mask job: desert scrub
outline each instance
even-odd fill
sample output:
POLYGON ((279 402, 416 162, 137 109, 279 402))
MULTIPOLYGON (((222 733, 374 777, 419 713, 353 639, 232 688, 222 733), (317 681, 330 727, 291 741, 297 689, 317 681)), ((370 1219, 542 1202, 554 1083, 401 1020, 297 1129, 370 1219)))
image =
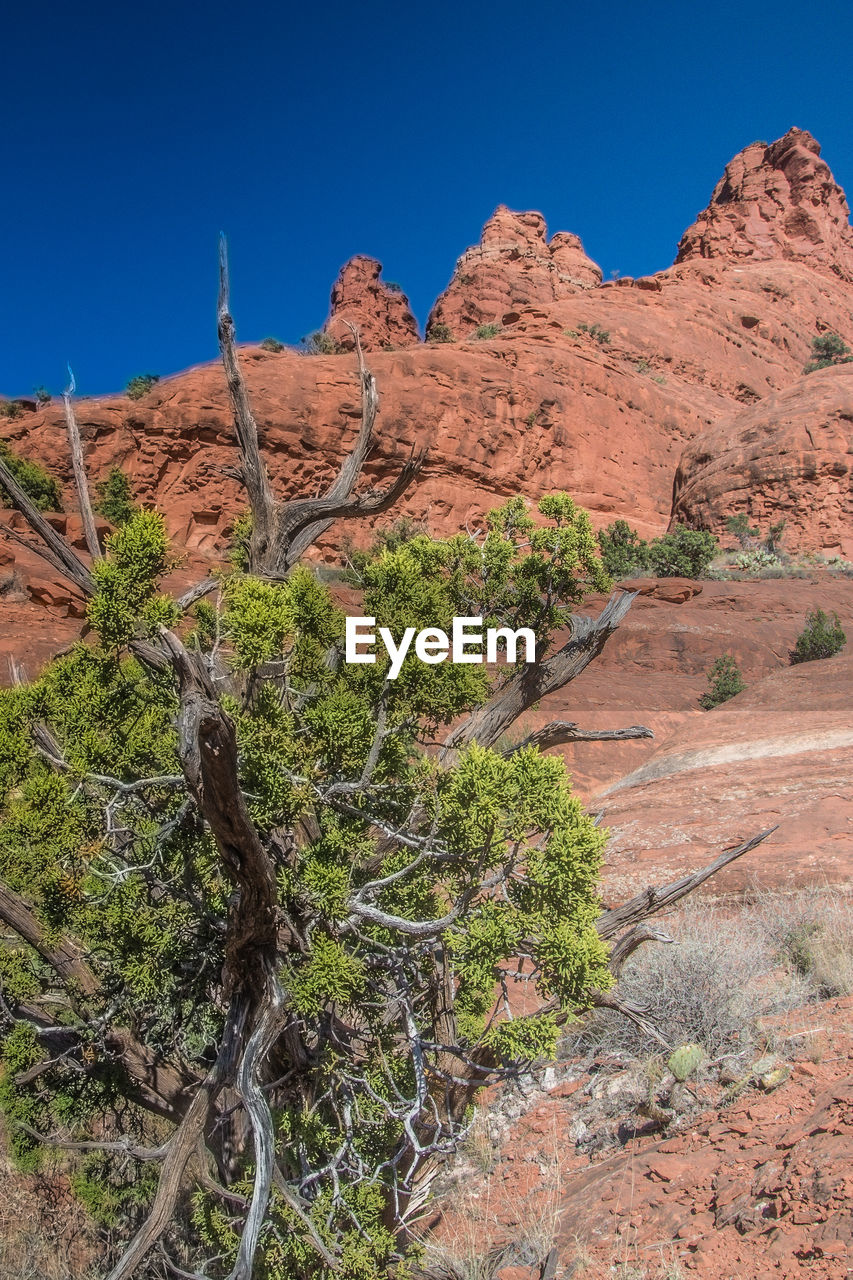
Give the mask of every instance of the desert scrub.
POLYGON ((343 350, 341 344, 331 335, 323 330, 318 330, 300 338, 300 344, 305 355, 333 355, 340 354, 343 350))
POLYGON ((853 992, 853 900, 841 891, 834 889, 810 888, 788 895, 765 895, 760 901, 758 911, 761 927, 780 962, 805 982, 809 998, 813 1000, 847 996, 853 992))
POLYGON ((837 333, 826 333, 813 338, 811 345, 812 358, 806 365, 803 370, 805 374, 836 365, 853 361, 853 355, 847 345, 837 333))
POLYGON ((486 340, 496 337, 501 331, 501 325, 494 323, 480 324, 474 331, 472 337, 477 340, 486 340))
POLYGON ((144 397, 160 380, 160 375, 149 373, 134 376, 128 382, 126 388, 126 395, 133 400, 138 400, 144 397))
POLYGON ((597 535, 604 565, 609 575, 616 581, 643 573, 648 568, 648 545, 626 521, 621 519, 611 523, 597 535))
POLYGON ((597 323, 590 325, 583 323, 579 323, 577 329, 592 338, 600 345, 605 345, 610 343, 610 332, 597 323))
POLYGON ((426 340, 432 343, 446 343, 454 341, 453 335, 448 325, 442 322, 438 322, 431 325, 427 331, 426 340))
MULTIPOLYGON (((779 972, 778 945, 765 926, 765 909, 744 908, 733 916, 701 905, 690 907, 667 921, 666 930, 674 939, 673 944, 645 944, 626 964, 616 992, 624 1000, 644 1006, 644 1014, 673 1047, 699 1043, 710 1058, 740 1052, 758 1040, 757 1020, 801 1006, 808 998, 808 986, 794 970, 779 972)), ((565 1055, 604 1052, 638 1059, 660 1051, 660 1045, 638 1027, 613 1011, 597 1010, 579 1029, 570 1031, 562 1048, 565 1055)))
POLYGON ((789 656, 792 665, 831 657, 840 651, 846 643, 846 635, 841 627, 837 613, 827 614, 821 609, 816 609, 807 615, 806 625, 789 656))
MULTIPOLYGON (((62 511, 61 492, 59 484, 39 463, 23 458, 13 452, 5 442, 0 440, 0 458, 27 495, 41 511, 62 511)), ((0 505, 9 505, 4 494, 0 505)))
POLYGON ((132 491, 129 479, 120 467, 113 467, 105 479, 96 484, 97 501, 94 509, 116 527, 121 527, 131 519, 137 509, 132 500, 132 491))
POLYGON ((260 346, 262 350, 273 353, 278 353, 284 350, 284 343, 272 336, 268 336, 261 341, 260 346))
POLYGON ((744 691, 746 687, 739 669, 731 654, 725 654, 716 659, 708 675, 709 690, 700 697, 700 705, 706 710, 710 710, 744 691))

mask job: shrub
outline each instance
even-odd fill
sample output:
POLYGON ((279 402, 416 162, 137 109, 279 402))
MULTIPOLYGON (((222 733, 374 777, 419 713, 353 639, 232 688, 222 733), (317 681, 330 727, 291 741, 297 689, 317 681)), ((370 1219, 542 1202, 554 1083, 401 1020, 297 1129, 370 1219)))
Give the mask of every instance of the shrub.
POLYGON ((384 286, 388 291, 399 294, 404 293, 401 284, 396 281, 383 281, 384 286))
POLYGON ((814 338, 811 345, 812 353, 812 359, 804 368, 803 372, 807 374, 830 366, 853 361, 853 355, 845 342, 836 333, 825 333, 814 338))
POLYGON ((842 649, 846 642, 846 635, 841 627, 837 613, 832 613, 831 618, 821 609, 817 609, 807 614, 806 625, 789 656, 792 665, 831 657, 842 649))
POLYGON ((260 345, 262 350, 275 353, 280 352, 284 350, 284 343, 272 336, 265 337, 260 345))
POLYGON ((33 392, 36 403, 39 407, 43 407, 51 402, 52 396, 44 386, 35 387, 33 392))
POLYGON ((160 381, 160 375, 148 373, 133 376, 126 385, 126 393, 129 399, 138 400, 142 398, 152 389, 154 385, 160 381))
POLYGON ((313 355, 331 355, 340 354, 343 349, 338 341, 331 335, 322 329, 301 337, 300 341, 304 354, 313 355))
MULTIPOLYGON (((25 492, 40 510, 55 511, 62 511, 61 492, 59 484, 40 464, 21 457, 14 453, 4 441, 0 441, 0 458, 25 492)), ((3 505, 8 505, 4 496, 3 505)))
POLYGON ((810 888, 783 898, 775 894, 760 903, 762 926, 779 960, 806 982, 810 998, 819 1000, 836 997, 845 997, 853 992, 853 901, 836 891, 810 888))
POLYGON ((700 704, 705 710, 710 710, 735 696, 746 688, 739 669, 731 654, 726 654, 717 658, 708 675, 709 690, 699 698, 700 704))
POLYGON ((481 340, 495 338, 501 331, 501 325, 494 323, 482 324, 477 327, 472 335, 474 339, 481 340))
POLYGON ((615 580, 622 579, 640 574, 648 568, 648 544, 625 521, 620 519, 610 524, 598 534, 598 540, 604 565, 609 575, 615 580))
POLYGON ((682 576, 690 578, 701 578, 709 567, 718 549, 717 540, 709 532, 691 529, 679 524, 675 529, 650 543, 648 549, 649 564, 656 577, 682 576))
POLYGON ((750 526, 748 514, 741 512, 736 515, 729 515, 726 520, 726 530, 737 538, 743 548, 749 548, 753 539, 759 536, 759 528, 750 526))
POLYGON ((14 420, 22 416, 23 412, 23 407, 19 401, 13 400, 0 402, 0 416, 10 420, 14 420))
POLYGON ((137 510, 132 500, 132 491, 129 479, 119 467, 113 467, 105 480, 96 483, 97 502, 94 509, 119 528, 128 522, 137 510))
POLYGON ((431 325, 428 330, 426 337, 428 342, 439 343, 453 342, 453 335, 448 325, 442 322, 438 322, 431 325))
POLYGON ((737 569, 752 574, 757 574, 767 570, 780 568, 784 562, 776 555, 761 547, 740 553, 735 560, 734 564, 737 569))
POLYGON ((601 345, 610 343, 610 332, 606 330, 600 325, 596 323, 589 325, 580 322, 577 327, 579 331, 586 333, 601 345))

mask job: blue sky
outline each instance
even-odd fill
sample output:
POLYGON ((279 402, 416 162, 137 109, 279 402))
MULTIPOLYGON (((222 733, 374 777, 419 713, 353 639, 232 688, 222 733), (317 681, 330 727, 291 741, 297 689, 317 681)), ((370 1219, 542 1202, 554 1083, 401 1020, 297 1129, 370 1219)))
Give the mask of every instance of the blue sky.
POLYGON ((4 179, 0 193, 0 394, 21 395, 42 384, 58 392, 69 359, 84 395, 118 390, 137 372, 171 373, 215 355, 216 236, 221 227, 229 235, 234 308, 239 338, 296 340, 325 321, 330 287, 342 263, 355 252, 374 254, 408 293, 420 323, 497 203, 544 212, 550 231, 573 230, 606 273, 643 274, 670 265, 681 233, 703 206, 727 159, 756 138, 773 140, 795 124, 814 132, 837 179, 853 192, 853 118, 848 91, 853 5, 808 9, 785 0, 744 3, 608 3, 435 0, 430 4, 326 0, 317 5, 160 2, 139 6, 49 1, 5 14, 2 100, 4 179))

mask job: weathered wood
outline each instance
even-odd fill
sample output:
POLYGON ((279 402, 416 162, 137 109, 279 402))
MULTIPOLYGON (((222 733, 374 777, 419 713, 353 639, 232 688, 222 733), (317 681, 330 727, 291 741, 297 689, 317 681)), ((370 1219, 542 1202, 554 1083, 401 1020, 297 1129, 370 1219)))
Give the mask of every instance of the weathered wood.
POLYGON ((12 503, 21 513, 34 533, 40 538, 48 554, 40 547, 24 544, 48 561, 54 568, 58 568, 86 596, 94 595, 94 582, 88 569, 75 553, 66 539, 56 532, 22 489, 4 462, 0 459, 0 484, 8 495, 12 503))
POLYGON ((70 380, 69 385, 62 394, 75 487, 77 492, 86 544, 93 561, 101 558, 101 549, 99 544, 84 463, 79 429, 71 398, 75 389, 74 375, 69 364, 68 369, 70 380))
POLYGON ((735 847, 724 851, 715 861, 698 871, 662 887, 650 887, 621 906, 603 912, 596 922, 597 931, 602 938, 610 938, 620 931, 665 909, 692 892, 721 869, 756 847, 778 828, 777 824, 735 847))
POLYGON ((510 756, 525 748, 536 747, 543 751, 555 746, 575 742, 608 741, 639 739, 650 739, 654 737, 652 730, 644 726, 637 725, 615 730, 583 730, 574 722, 554 721, 529 734, 520 742, 501 751, 504 756, 510 756))

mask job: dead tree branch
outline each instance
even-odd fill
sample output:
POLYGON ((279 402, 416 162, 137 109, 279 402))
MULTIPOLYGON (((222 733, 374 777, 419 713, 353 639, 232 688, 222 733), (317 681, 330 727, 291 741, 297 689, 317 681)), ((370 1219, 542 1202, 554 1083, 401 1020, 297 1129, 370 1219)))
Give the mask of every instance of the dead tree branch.
POLYGON ((93 561, 101 558, 101 553, 84 464, 80 434, 71 399, 75 389, 75 381, 73 372, 69 364, 68 368, 70 383, 63 393, 63 401, 73 474, 78 497, 86 544, 93 561))

